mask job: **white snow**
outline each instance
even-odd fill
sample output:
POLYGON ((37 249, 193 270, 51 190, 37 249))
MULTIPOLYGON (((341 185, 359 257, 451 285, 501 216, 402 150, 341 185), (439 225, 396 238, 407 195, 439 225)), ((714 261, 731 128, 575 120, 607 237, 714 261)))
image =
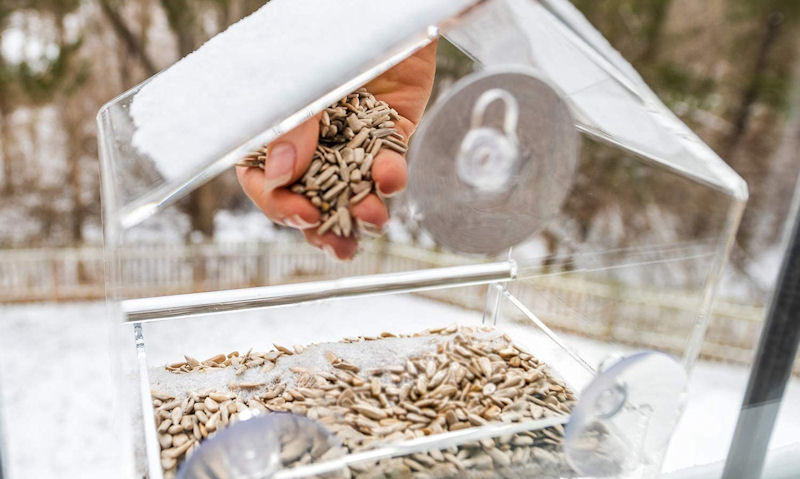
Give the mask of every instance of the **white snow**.
POLYGON ((107 324, 105 305, 101 303, 70 305, 48 305, 0 307, 0 317, 3 332, 0 336, 0 404, 5 432, 4 440, 9 458, 8 475, 16 479, 57 478, 105 479, 120 476, 113 457, 115 442, 111 430, 111 414, 109 409, 112 401, 107 324))
POLYGON ((403 2, 384 0, 274 0, 213 38, 200 48, 154 78, 135 95, 130 112, 137 128, 133 138, 134 146, 154 160, 166 178, 176 180, 192 174, 251 138, 278 123, 353 78, 374 62, 416 35, 425 34, 426 28, 452 16, 471 4, 474 0, 407 0, 403 2))
MULTIPOLYGON (((49 477, 85 479, 118 477, 115 454, 116 441, 111 430, 112 386, 109 359, 114 354, 108 342, 107 328, 111 323, 103 303, 78 303, 0 307, 3 331, 0 337, 0 396, 9 460, 10 477, 21 479, 49 477)), ((282 308, 252 313, 241 322, 222 316, 211 316, 185 322, 202 331, 204 325, 217 324, 213 345, 203 352, 200 333, 196 338, 184 341, 174 334, 185 329, 181 321, 151 323, 145 332, 149 360, 153 365, 179 359, 184 351, 198 356, 252 345, 263 350, 273 340, 290 340, 298 334, 317 342, 336 333, 336 337, 349 336, 358 328, 368 326, 367 334, 376 334, 383 330, 411 332, 437 324, 479 322, 479 313, 407 296, 387 296, 357 302, 343 301, 312 306, 321 314, 330 314, 330 321, 304 317, 297 308, 282 308), (361 311, 367 319, 377 311, 383 311, 382 321, 353 320, 354 311, 361 311)), ((735 424, 749 372, 746 367, 700 362, 690 378, 688 405, 670 445, 664 471, 672 471, 724 459, 735 424)), ((792 378, 771 442, 772 450, 800 445, 796 432, 800 427, 800 379, 792 378)), ((569 344, 594 363, 612 352, 627 352, 619 347, 579 338, 564 337, 569 344)))
POLYGON ((280 233, 268 219, 264 217, 262 212, 253 210, 249 210, 241 214, 237 214, 229 210, 220 210, 215 214, 214 221, 215 226, 214 241, 219 243, 249 241, 257 240, 262 241, 277 241, 283 236, 285 237, 290 235, 280 235, 280 233))
MULTIPOLYGON (((255 382, 273 385, 280 382, 292 386, 297 376, 290 369, 300 367, 311 371, 335 373, 336 371, 325 356, 328 351, 363 370, 398 364, 398 359, 422 354, 435 349, 435 339, 442 339, 437 337, 416 337, 412 338, 391 338, 374 341, 347 343, 336 342, 316 344, 307 348, 301 353, 279 358, 274 368, 265 375, 257 367, 249 369, 239 376, 235 376, 233 368, 215 369, 179 374, 171 373, 159 365, 150 370, 150 381, 156 391, 176 396, 190 391, 202 391, 206 390, 227 391, 230 384, 245 382, 255 382)), ((255 388, 252 393, 263 392, 255 388)))
POLYGON ((753 279, 761 291, 771 291, 775 286, 781 267, 786 247, 783 241, 765 249, 761 252, 747 264, 747 272, 749 277, 753 279))

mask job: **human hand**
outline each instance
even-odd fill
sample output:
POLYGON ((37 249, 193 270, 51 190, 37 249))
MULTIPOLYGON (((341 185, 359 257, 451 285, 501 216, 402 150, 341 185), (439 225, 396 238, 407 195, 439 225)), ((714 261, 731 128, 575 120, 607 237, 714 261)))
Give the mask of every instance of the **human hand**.
MULTIPOLYGON (((317 227, 320 223, 320 211, 304 195, 293 193, 288 187, 304 175, 310 164, 317 146, 319 131, 319 114, 269 144, 265 169, 237 166, 236 170, 239 181, 248 196, 273 222, 302 230, 309 243, 324 250, 334 257, 342 260, 351 259, 356 253, 359 239, 355 236, 338 236, 329 231, 322 235, 317 234, 317 227)), ((408 139, 416 128, 431 94, 435 71, 436 41, 367 84, 365 88, 379 100, 386 102, 400 117, 393 127, 408 139)), ((378 194, 372 193, 349 209, 360 233, 379 234, 389 218, 389 212, 382 199, 405 189, 407 178, 406 163, 403 155, 390 149, 384 149, 375 157, 371 170, 378 194)))

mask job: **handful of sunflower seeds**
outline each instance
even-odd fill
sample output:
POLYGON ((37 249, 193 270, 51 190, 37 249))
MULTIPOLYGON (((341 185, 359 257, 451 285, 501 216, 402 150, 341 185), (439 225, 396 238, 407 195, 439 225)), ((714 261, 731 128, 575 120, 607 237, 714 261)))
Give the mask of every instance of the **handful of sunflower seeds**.
MULTIPOLYGON (((404 138, 395 128, 399 115, 386 102, 376 99, 367 89, 362 88, 343 98, 323 111, 320 120, 319 142, 309 168, 303 177, 289 188, 295 193, 305 195, 321 213, 321 224, 316 232, 321 235, 331 231, 338 236, 348 237, 355 233, 349 207, 356 205, 375 190, 371 169, 374 159, 382 149, 387 148, 404 154, 408 148, 404 138)), ((269 149, 265 146, 240 161, 239 166, 264 168, 269 149)))

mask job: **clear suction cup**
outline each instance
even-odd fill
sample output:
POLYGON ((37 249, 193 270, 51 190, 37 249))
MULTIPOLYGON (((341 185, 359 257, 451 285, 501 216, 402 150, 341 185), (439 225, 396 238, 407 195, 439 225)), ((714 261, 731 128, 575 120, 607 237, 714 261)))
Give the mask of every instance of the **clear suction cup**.
POLYGON ((242 420, 221 430, 213 437, 205 441, 180 468, 177 475, 177 479, 266 479, 273 476, 279 470, 301 464, 306 464, 322 457, 337 457, 341 451, 341 444, 336 440, 334 435, 319 423, 304 417, 288 413, 273 413, 266 415, 261 415, 242 420))
POLYGON ((513 68, 475 73, 462 79, 427 113, 414 138, 409 155, 409 203, 412 213, 439 243, 454 250, 468 253, 495 254, 521 242, 541 230, 558 211, 571 186, 577 164, 578 136, 573 119, 560 94, 531 70, 513 68))
POLYGON ((684 368, 669 356, 659 352, 643 352, 622 359, 607 367, 582 393, 580 401, 574 410, 565 431, 564 450, 569 463, 578 474, 597 477, 616 476, 634 471, 643 466, 658 464, 682 409, 682 405, 687 378, 684 368))

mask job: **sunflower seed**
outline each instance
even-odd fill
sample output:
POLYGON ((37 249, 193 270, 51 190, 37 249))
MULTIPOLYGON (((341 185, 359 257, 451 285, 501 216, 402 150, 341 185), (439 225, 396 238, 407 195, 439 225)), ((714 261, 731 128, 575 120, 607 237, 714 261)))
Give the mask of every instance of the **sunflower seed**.
POLYGON ((317 232, 319 235, 323 235, 335 225, 337 224, 338 220, 338 214, 334 213, 326 220, 322 224, 319 228, 317 232))
MULTIPOLYGON (((531 356, 521 359, 522 353, 511 345, 511 338, 484 340, 470 329, 450 327, 431 330, 421 334, 455 335, 432 346, 432 351, 405 359, 398 364, 362 369, 357 363, 344 360, 329 350, 324 353, 335 374, 294 365, 287 370, 294 375, 294 383, 289 389, 283 381, 267 387, 265 380, 231 383, 229 389, 201 393, 189 391, 176 397, 153 393, 153 405, 162 457, 166 477, 172 477, 177 467, 201 441, 238 420, 237 414, 247 409, 263 411, 286 411, 307 416, 328 426, 345 448, 338 452, 362 450, 374 441, 392 442, 479 426, 493 422, 515 422, 567 413, 575 397, 563 384, 539 369, 543 365, 531 356), (241 391, 250 398, 246 400, 230 391, 241 391), (520 367, 514 367, 515 359, 520 359, 520 367)), ((554 426, 545 430, 503 436, 497 439, 484 439, 475 444, 415 454, 402 460, 396 459, 345 469, 353 479, 415 472, 413 477, 433 477, 444 471, 450 476, 467 468, 486 470, 537 461, 560 461, 560 455, 551 453, 539 455, 543 448, 559 449, 563 439, 563 426, 554 426)), ((279 357, 293 354, 300 358, 309 351, 309 346, 294 346, 292 350, 276 345, 275 350, 267 353, 249 352, 241 357, 238 353, 215 356, 194 366, 188 361, 178 368, 165 367, 174 374, 218 368, 274 368, 279 357)), ((281 457, 294 465, 305 464, 328 454, 327 442, 292 434, 286 435, 281 457)), ((348 338, 344 342, 372 341, 403 336, 382 332, 376 337, 348 338)), ((331 216, 342 212, 337 208, 331 216)))
POLYGON ((337 210, 338 220, 338 224, 341 228, 344 236, 350 236, 352 225, 349 211, 346 207, 340 206, 337 210))

